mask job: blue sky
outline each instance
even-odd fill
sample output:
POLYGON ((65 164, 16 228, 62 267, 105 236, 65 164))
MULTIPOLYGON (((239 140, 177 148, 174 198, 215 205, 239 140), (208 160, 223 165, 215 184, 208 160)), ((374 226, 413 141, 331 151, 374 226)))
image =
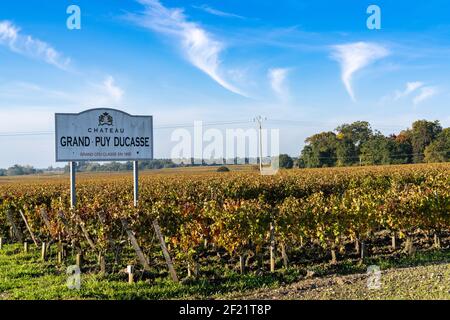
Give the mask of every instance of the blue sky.
POLYGON ((0 168, 19 163, 44 167, 54 164, 53 116, 54 112, 77 112, 94 107, 116 107, 132 113, 153 115, 155 124, 155 157, 169 157, 173 144, 170 140, 171 128, 164 127, 202 120, 206 122, 241 121, 240 127, 255 126, 250 120, 260 114, 268 118, 266 126, 280 129, 281 152, 298 155, 306 137, 321 130, 332 130, 339 124, 359 120, 371 121, 373 127, 387 134, 404 129, 417 119, 440 120, 444 126, 450 126, 450 2, 445 0, 411 1, 352 0, 344 1, 296 0, 280 1, 258 0, 197 1, 149 0, 70 0, 2 1, 0 10, 0 168), (66 8, 73 3, 81 8, 81 30, 68 30, 66 8), (367 9, 373 3, 381 8, 381 30, 369 30, 366 25, 367 9), (40 132, 35 135, 17 135, 18 132, 40 132))

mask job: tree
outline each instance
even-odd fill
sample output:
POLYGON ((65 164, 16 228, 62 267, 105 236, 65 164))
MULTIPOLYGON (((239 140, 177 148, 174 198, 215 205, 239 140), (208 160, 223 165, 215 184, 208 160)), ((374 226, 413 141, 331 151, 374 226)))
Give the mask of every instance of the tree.
POLYGON ((24 174, 22 166, 16 164, 16 165, 13 166, 8 168, 7 170, 7 174, 8 176, 12 176, 23 175, 24 174))
POLYGON ((435 138, 442 132, 442 128, 438 120, 433 122, 425 120, 419 120, 414 122, 410 131, 409 131, 413 154, 413 160, 415 163, 424 162, 424 151, 427 146, 432 143, 435 138))
POLYGON ((313 153, 311 145, 307 145, 302 149, 298 162, 300 168, 305 168, 318 167, 319 165, 319 160, 313 153))
POLYGON ((5 174, 8 176, 12 176, 23 175, 33 174, 38 173, 43 171, 41 170, 37 170, 31 166, 28 165, 24 166, 22 166, 17 164, 7 169, 5 174))
POLYGON ((285 154, 280 154, 279 159, 279 167, 282 168, 291 169, 293 166, 293 160, 289 155, 285 154))
POLYGON ((426 155, 426 161, 448 161, 448 133, 443 131, 439 121, 418 120, 412 124, 412 128, 402 131, 397 135, 393 134, 386 137, 378 131, 372 131, 370 124, 364 121, 357 121, 350 124, 344 124, 336 128, 337 135, 332 132, 324 132, 311 136, 305 140, 306 144, 298 161, 300 167, 346 166, 355 164, 359 160, 365 164, 399 164, 423 162, 426 155))
POLYGON ((403 131, 396 135, 391 135, 390 138, 393 142, 394 148, 393 146, 393 151, 391 155, 392 163, 397 164, 401 164, 412 163, 412 156, 413 152, 412 145, 410 139, 410 135, 408 131, 403 131))
POLYGON ((450 161, 450 128, 446 128, 441 132, 433 142, 426 147, 424 153, 426 162, 445 162, 450 161))
POLYGON ((301 157, 305 167, 325 167, 334 166, 336 163, 336 151, 337 141, 336 134, 332 132, 321 132, 323 133, 316 134, 306 139, 307 146, 303 149, 301 157))
POLYGON ((349 140, 353 142, 356 148, 357 153, 359 153, 359 149, 362 144, 367 141, 372 137, 373 133, 371 127, 369 123, 365 121, 357 121, 350 124, 344 124, 339 126, 335 129, 338 133, 338 137, 341 139, 345 139, 349 140))
POLYGON ((342 139, 339 139, 339 135, 338 134, 338 139, 336 147, 337 165, 340 166, 349 166, 357 162, 358 160, 358 156, 355 145, 352 140, 345 137, 342 137, 342 139))
POLYGON ((361 162, 366 165, 374 165, 389 164, 392 162, 391 155, 394 148, 394 144, 392 140, 386 137, 380 133, 376 133, 375 135, 361 145, 361 162))

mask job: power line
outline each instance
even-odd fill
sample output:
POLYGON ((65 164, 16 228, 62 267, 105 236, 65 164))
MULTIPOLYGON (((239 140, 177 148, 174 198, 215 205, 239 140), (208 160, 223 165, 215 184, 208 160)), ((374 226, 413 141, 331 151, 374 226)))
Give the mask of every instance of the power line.
MULTIPOLYGON (((326 156, 328 157, 313 157, 316 159, 334 159, 332 160, 342 159, 340 158, 347 160, 357 160, 361 158, 359 156, 347 157, 346 156, 340 157, 331 157, 326 156)), ((424 154, 422 153, 406 153, 404 154, 398 154, 388 155, 389 158, 400 158, 410 156, 424 156, 424 154)), ((450 151, 437 151, 434 153, 442 154, 446 154, 450 153, 450 151)), ((373 156, 373 154, 370 154, 370 156, 373 156)))
MULTIPOLYGON (((326 126, 332 126, 341 125, 341 123, 333 122, 311 121, 306 120, 284 119, 267 119, 266 117, 265 121, 273 123, 283 123, 284 125, 299 126, 297 125, 313 127, 326 126)), ((7 137, 30 136, 36 136, 51 135, 55 134, 55 131, 36 131, 18 132, 12 131, 10 132, 0 132, 0 137, 7 137)), ((230 125, 245 124, 249 124, 253 122, 253 118, 252 120, 234 120, 226 121, 204 122, 202 124, 203 127, 217 126, 230 125)), ((176 129, 179 128, 193 128, 196 124, 188 123, 173 124, 156 126, 155 125, 154 130, 176 129)), ((383 128, 394 128, 398 129, 400 128, 404 128, 404 126, 398 125, 379 125, 375 124, 374 127, 383 128)))
MULTIPOLYGON (((237 120, 235 121, 230 121, 212 122, 208 122, 202 123, 202 126, 214 126, 241 124, 248 124, 252 122, 249 120, 237 120)), ((153 129, 168 129, 185 128, 189 127, 190 128, 196 126, 190 123, 188 124, 183 124, 169 125, 157 126, 153 129)))
MULTIPOLYGON (((29 131, 27 132, 0 132, 0 137, 28 136, 51 135, 55 134, 55 131, 29 131)), ((249 124, 253 121, 249 120, 236 120, 234 121, 228 121, 206 122, 202 123, 202 127, 217 126, 229 125, 244 124, 249 124)), ((195 127, 195 124, 189 123, 179 124, 168 125, 154 126, 154 130, 174 129, 181 128, 191 128, 195 127)))
MULTIPOLYGON (((268 122, 282 123, 294 125, 313 126, 313 127, 318 126, 336 126, 342 125, 342 123, 334 122, 329 122, 313 121, 303 120, 281 119, 269 119, 268 122)), ((373 124, 374 127, 383 128, 404 128, 404 126, 400 125, 394 125, 376 124, 377 123, 373 124)))
POLYGON ((54 131, 41 131, 43 132, 35 131, 31 131, 29 132, 6 132, 0 133, 0 137, 18 136, 22 136, 39 135, 49 135, 54 134, 54 131))

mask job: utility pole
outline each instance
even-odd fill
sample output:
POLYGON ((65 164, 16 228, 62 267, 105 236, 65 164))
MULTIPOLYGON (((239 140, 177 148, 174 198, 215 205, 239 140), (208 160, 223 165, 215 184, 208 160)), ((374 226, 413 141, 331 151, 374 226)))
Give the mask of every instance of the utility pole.
POLYGON ((268 119, 265 117, 263 118, 262 116, 258 116, 252 120, 254 120, 254 122, 257 122, 259 126, 259 164, 260 172, 262 172, 262 133, 262 122, 268 119))

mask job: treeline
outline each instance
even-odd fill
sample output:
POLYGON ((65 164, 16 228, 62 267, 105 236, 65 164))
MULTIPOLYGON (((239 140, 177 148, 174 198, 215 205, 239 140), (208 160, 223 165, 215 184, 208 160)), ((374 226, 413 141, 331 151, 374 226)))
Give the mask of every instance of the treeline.
POLYGON ((43 171, 44 170, 36 169, 31 166, 27 165, 23 166, 17 164, 7 169, 1 169, 0 167, 0 176, 10 176, 25 175, 42 173, 43 171))
MULTIPOLYGON (((133 164, 131 161, 125 162, 113 162, 103 163, 82 161, 77 163, 77 171, 82 172, 104 172, 125 171, 133 170, 133 164)), ((17 164, 7 169, 0 169, 0 176, 15 176, 56 172, 69 172, 69 165, 67 165, 63 168, 56 168, 50 167, 46 169, 37 169, 32 166, 27 165, 23 166, 17 164)), ((154 169, 171 168, 179 166, 169 159, 154 159, 156 160, 139 161, 139 169, 143 170, 148 169, 154 169)))
POLYGON ((399 133, 385 136, 380 132, 372 129, 369 123, 364 121, 358 121, 351 124, 344 124, 338 127, 333 131, 319 133, 305 139, 306 144, 302 151, 298 162, 298 166, 307 168, 320 167, 367 165, 406 164, 428 162, 447 162, 450 158, 450 128, 443 129, 438 121, 418 120, 412 124, 412 127, 399 133))
MULTIPOLYGON (((133 169, 133 161, 122 162, 112 161, 114 162, 103 163, 82 161, 77 163, 77 171, 84 172, 105 172, 124 171, 128 171, 133 169)), ((138 165, 140 170, 151 169, 156 169, 171 168, 179 166, 169 159, 153 159, 155 160, 139 161, 138 165)), ((66 173, 69 171, 69 167, 67 164, 64 169, 66 173)))

